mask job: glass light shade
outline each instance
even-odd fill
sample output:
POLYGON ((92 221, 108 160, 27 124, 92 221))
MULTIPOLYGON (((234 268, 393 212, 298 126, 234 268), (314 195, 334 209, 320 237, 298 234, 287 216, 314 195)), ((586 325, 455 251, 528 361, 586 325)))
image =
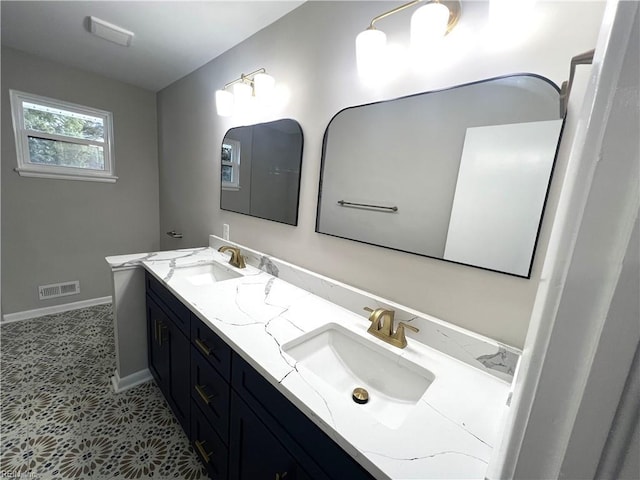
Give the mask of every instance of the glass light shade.
POLYGON ((380 67, 385 54, 386 42, 386 34, 380 30, 368 29, 359 34, 356 38, 356 56, 358 72, 362 77, 369 78, 375 76, 379 73, 380 67))
POLYGON ((260 73, 254 76, 254 83, 255 95, 258 99, 263 100, 267 100, 273 96, 273 94, 275 83, 275 78, 265 73, 260 73))
POLYGON ((250 85, 243 83, 235 83, 233 86, 233 90, 234 104, 237 109, 243 109, 247 108, 251 99, 252 95, 252 88, 250 85))
POLYGON ((429 48, 431 45, 444 37, 447 31, 447 27, 450 13, 448 8, 444 4, 433 2, 418 8, 411 17, 411 47, 420 49, 429 48))
POLYGON ((216 102, 216 108, 218 116, 230 116, 233 114, 234 106, 234 97, 232 93, 225 90, 217 90, 215 94, 216 102))

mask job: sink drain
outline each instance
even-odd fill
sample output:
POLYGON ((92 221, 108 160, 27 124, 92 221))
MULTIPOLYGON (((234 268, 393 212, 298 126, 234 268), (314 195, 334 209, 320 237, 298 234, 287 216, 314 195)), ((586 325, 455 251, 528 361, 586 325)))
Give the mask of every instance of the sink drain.
POLYGON ((369 395, 366 389, 359 387, 354 389, 352 393, 352 397, 353 401, 359 404, 365 404, 367 403, 369 399, 369 395))

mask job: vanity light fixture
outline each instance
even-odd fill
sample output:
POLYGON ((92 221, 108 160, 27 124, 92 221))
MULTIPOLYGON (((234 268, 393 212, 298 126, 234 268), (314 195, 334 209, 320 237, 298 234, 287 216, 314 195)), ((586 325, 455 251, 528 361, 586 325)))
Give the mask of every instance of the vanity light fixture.
POLYGON ((272 76, 267 74, 265 68, 261 68, 248 74, 243 74, 238 78, 228 83, 221 89, 216 91, 216 108, 218 116, 231 116, 237 111, 245 110, 250 104, 253 98, 260 100, 269 100, 274 92, 275 80, 272 76))
POLYGON ((459 0, 450 1, 444 0, 430 0, 425 3, 424 0, 414 0, 379 15, 372 19, 368 28, 356 37, 356 55, 358 71, 362 77, 371 77, 379 71, 381 59, 384 59, 386 44, 386 34, 374 26, 376 22, 399 12, 417 5, 421 2, 425 4, 416 10, 411 18, 411 48, 415 51, 421 51, 430 47, 454 28, 460 18, 461 5, 459 0))

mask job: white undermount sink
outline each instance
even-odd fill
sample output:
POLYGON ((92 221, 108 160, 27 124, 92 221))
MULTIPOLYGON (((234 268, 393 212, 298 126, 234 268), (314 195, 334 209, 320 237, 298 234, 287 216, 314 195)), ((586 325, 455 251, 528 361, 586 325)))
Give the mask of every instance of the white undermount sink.
POLYGON ((241 277, 241 274, 216 263, 208 263, 190 266, 178 267, 174 268, 172 278, 173 280, 182 281, 196 287, 206 286, 210 286, 218 282, 241 277))
POLYGON ((381 347, 372 341, 335 323, 330 323, 308 333, 283 345, 281 350, 296 360, 297 371, 320 393, 327 387, 344 396, 345 401, 373 416, 379 422, 393 429, 398 428, 421 398, 435 378, 434 374, 426 369, 401 357, 402 350, 398 349, 398 355, 381 347), (352 391, 358 387, 366 389, 369 395, 369 401, 365 404, 356 404, 352 398, 352 391))

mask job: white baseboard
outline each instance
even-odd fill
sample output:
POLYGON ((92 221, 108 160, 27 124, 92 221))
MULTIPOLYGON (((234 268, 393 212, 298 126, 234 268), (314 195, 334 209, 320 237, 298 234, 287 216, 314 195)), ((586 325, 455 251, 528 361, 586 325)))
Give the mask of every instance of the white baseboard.
POLYGON ((120 393, 141 384, 146 382, 152 379, 151 372, 147 369, 145 369, 140 371, 122 378, 121 379, 117 370, 116 370, 111 378, 111 382, 115 393, 120 393))
POLYGON ((69 311, 103 304, 112 303, 112 299, 112 296, 102 297, 58 305, 31 310, 13 313, 3 315, 2 320, 0 324, 4 324, 24 320, 35 318, 47 315, 69 311))

